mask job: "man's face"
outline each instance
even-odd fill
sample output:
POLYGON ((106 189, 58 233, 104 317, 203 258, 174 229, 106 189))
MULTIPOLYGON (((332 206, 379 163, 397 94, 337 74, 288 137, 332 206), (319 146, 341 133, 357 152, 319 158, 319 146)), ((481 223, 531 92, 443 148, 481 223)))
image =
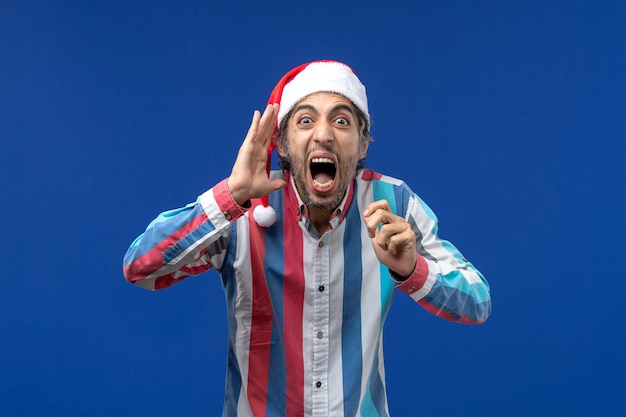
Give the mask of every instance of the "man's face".
POLYGON ((341 202, 355 174, 358 161, 366 155, 367 143, 360 147, 359 122, 352 103, 344 97, 334 93, 316 93, 308 96, 295 105, 287 124, 284 146, 278 145, 278 152, 289 161, 298 192, 306 205, 327 210, 334 210, 341 202))

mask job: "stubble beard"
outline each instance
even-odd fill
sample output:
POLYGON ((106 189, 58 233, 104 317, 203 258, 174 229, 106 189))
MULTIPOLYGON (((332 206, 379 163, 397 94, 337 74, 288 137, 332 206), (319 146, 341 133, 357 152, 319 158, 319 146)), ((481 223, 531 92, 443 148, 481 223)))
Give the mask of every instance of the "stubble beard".
MULTIPOLYGON (((355 155, 345 160, 340 159, 336 154, 338 164, 335 181, 338 181, 336 191, 333 198, 329 200, 324 196, 320 196, 312 195, 308 188, 308 181, 307 174, 308 168, 306 163, 300 158, 293 156, 286 148, 286 156, 291 168, 291 175, 293 176, 296 187, 305 205, 309 207, 330 211, 334 211, 341 203, 344 198, 352 180, 355 178, 357 169, 358 159, 355 155)), ((309 154, 317 149, 313 149, 307 153, 307 159, 309 154)))

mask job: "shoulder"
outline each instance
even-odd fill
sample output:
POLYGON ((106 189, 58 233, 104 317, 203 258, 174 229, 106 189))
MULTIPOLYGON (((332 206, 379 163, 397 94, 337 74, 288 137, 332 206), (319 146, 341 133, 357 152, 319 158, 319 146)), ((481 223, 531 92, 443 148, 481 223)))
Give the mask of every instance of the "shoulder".
POLYGON ((404 216, 412 202, 418 197, 403 180, 390 176, 382 174, 366 168, 357 173, 357 187, 360 193, 364 193, 370 196, 371 201, 375 201, 385 199, 390 203, 393 211, 400 215, 404 216))
POLYGON ((358 182, 365 184, 370 183, 374 183, 380 185, 385 185, 391 187, 395 187, 404 188, 410 191, 408 185, 402 180, 394 177, 379 173, 370 169, 366 168, 359 171, 356 177, 358 182))

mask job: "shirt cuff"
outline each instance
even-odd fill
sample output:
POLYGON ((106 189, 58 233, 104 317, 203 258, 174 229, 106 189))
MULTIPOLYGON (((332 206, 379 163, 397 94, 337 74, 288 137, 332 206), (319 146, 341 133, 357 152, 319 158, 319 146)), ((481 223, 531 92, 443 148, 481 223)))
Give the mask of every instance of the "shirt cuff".
POLYGON ((234 199, 228 188, 226 179, 224 179, 212 189, 213 196, 220 210, 227 221, 232 222, 243 216, 247 211, 250 206, 249 202, 244 206, 240 206, 234 199))
POLYGON ((416 266, 412 274, 405 280, 400 282, 396 280, 398 282, 396 288, 409 295, 412 295, 417 292, 423 287, 427 280, 428 276, 428 264, 424 258, 421 255, 417 254, 417 259, 416 266))

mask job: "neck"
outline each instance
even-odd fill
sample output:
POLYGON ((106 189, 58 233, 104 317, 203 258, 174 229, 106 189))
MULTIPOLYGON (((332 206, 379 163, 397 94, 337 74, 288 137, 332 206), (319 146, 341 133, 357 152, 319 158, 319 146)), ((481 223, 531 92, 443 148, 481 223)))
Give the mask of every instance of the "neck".
POLYGON ((307 206, 308 213, 308 217, 311 224, 321 235, 328 229, 330 224, 329 222, 333 211, 310 206, 307 206))

